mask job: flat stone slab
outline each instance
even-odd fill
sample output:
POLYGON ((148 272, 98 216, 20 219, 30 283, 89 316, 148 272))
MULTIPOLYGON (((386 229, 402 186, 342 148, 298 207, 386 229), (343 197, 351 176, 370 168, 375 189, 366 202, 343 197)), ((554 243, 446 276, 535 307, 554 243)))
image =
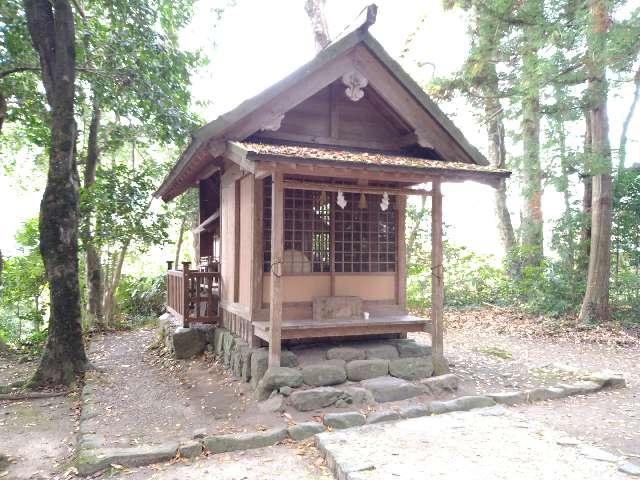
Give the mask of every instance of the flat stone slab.
POLYGON ((379 377, 363 381, 362 386, 371 392, 374 398, 378 402, 386 402, 402 400, 414 397, 422 394, 426 391, 422 388, 402 379, 393 377, 379 377))
POLYGON ((446 374, 428 378, 420 381, 420 384, 424 385, 432 395, 440 395, 444 393, 451 393, 457 390, 460 382, 460 378, 457 375, 449 373, 451 374, 446 374))
POLYGON ((432 413, 437 414, 458 411, 462 411, 480 408, 490 407, 496 405, 496 401, 488 396, 461 396, 448 401, 438 402, 431 402, 430 407, 432 413))
POLYGON ((292 405, 296 410, 303 411, 309 411, 327 407, 335 403, 343 395, 342 391, 332 387, 320 387, 312 389, 296 391, 289 396, 292 405))
POLYGON ((217 435, 205 438, 203 442, 207 450, 212 453, 221 453, 259 448, 273 445, 283 440, 287 437, 287 428, 276 428, 264 431, 236 434, 217 435))
POLYGON ((357 412, 343 412, 339 413, 331 413, 324 415, 323 422, 325 426, 335 429, 341 429, 364 425, 366 421, 366 418, 364 414, 357 412))
POLYGON ((345 367, 343 366, 330 363, 320 363, 303 367, 302 372, 302 376, 305 384, 312 386, 329 386, 344 383, 347 378, 345 367))
POLYGON ((330 360, 338 359, 343 360, 347 362, 354 360, 363 360, 366 358, 366 354, 364 350, 352 347, 336 347, 328 350, 326 354, 327 359, 330 360))
POLYGON ((323 432, 325 429, 324 425, 316 422, 305 422, 293 425, 288 428, 288 433, 290 437, 294 440, 298 441, 303 440, 312 436, 319 433, 323 432))
POLYGON ((389 374, 392 376, 409 380, 416 380, 430 377, 434 371, 434 366, 431 357, 408 357, 395 359, 389 361, 389 374))
POLYGON ((176 454, 178 450, 178 442, 174 442, 156 446, 146 446, 127 448, 104 448, 92 450, 80 450, 75 460, 75 464, 79 474, 84 476, 92 474, 109 467, 112 464, 116 464, 129 467, 143 466, 167 460, 173 458, 176 454))
POLYGON ((178 327, 173 334, 172 338, 174 355, 178 359, 185 359, 199 354, 204 351, 206 344, 206 335, 203 330, 197 329, 178 327))
POLYGON ((348 379, 352 381, 360 381, 368 379, 387 375, 389 370, 389 364, 388 360, 375 358, 377 359, 358 360, 354 360, 346 364, 346 370, 348 379))
POLYGON ((505 480, 538 480, 543 478, 572 480, 595 479, 629 479, 620 469, 625 463, 598 460, 593 457, 607 457, 578 446, 562 446, 556 443, 567 435, 504 410, 497 412, 492 408, 369 425, 343 430, 321 433, 316 438, 316 444, 325 456, 328 465, 338 480, 386 480, 392 478, 407 480, 422 480, 432 478, 451 480, 466 478, 505 480))

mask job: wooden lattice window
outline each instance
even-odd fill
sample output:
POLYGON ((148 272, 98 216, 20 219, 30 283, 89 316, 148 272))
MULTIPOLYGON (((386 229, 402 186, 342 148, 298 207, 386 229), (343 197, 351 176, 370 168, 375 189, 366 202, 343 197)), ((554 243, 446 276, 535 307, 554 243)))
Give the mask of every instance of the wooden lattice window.
MULTIPOLYGON (((366 272, 394 272, 396 263, 396 217, 393 205, 394 198, 390 196, 390 208, 385 211, 380 210, 381 195, 365 195, 367 208, 360 208, 360 194, 344 193, 347 204, 344 210, 337 205, 335 192, 325 193, 326 203, 320 204, 321 192, 308 190, 284 189, 284 222, 283 226, 284 248, 283 273, 327 273, 331 271, 331 249, 334 248, 334 272, 339 273, 366 272), (333 218, 335 241, 331 242, 331 222, 333 218)), ((271 272, 271 182, 269 178, 264 180, 263 227, 263 250, 264 272, 271 272)))
POLYGON ((340 273, 363 272, 394 272, 396 261, 396 218, 393 206, 393 198, 390 197, 390 207, 385 211, 381 210, 380 205, 382 197, 378 195, 365 195, 366 208, 361 208, 359 194, 345 192, 344 196, 347 203, 345 209, 335 208, 334 218, 335 228, 335 272, 340 273))
MULTIPOLYGON (((283 255, 283 273, 330 273, 330 202, 320 203, 320 192, 301 190, 284 189, 283 255)), ((263 225, 264 245, 264 272, 270 271, 271 247, 271 183, 265 180, 263 225)))

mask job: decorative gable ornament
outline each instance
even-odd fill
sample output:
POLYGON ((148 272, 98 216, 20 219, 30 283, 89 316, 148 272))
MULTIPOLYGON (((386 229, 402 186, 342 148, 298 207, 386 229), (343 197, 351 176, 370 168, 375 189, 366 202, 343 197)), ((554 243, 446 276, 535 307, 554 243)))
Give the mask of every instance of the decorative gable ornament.
POLYGON ((346 87, 345 92, 348 98, 353 101, 356 102, 364 97, 364 88, 368 85, 368 81, 363 75, 355 70, 342 76, 342 82, 346 87))
POLYGON ((343 209, 346 207, 347 203, 347 202, 342 191, 338 191, 337 198, 336 202, 339 207, 343 209))
POLYGON ((380 205, 381 210, 383 211, 387 211, 389 207, 389 196, 387 192, 384 192, 382 198, 380 205))
POLYGON ((280 129, 283 120, 285 116, 285 113, 274 116, 271 120, 270 118, 269 122, 262 126, 261 130, 264 131, 276 131, 280 129))

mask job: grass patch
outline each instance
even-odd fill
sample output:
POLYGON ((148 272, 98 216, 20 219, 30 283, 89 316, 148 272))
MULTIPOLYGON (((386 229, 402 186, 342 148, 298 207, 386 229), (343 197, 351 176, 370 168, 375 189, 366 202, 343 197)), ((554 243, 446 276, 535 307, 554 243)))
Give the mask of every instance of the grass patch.
POLYGON ((488 356, 499 358, 505 360, 509 360, 513 358, 513 355, 508 351, 499 347, 493 346, 488 346, 486 347, 482 347, 478 348, 478 351, 488 356))

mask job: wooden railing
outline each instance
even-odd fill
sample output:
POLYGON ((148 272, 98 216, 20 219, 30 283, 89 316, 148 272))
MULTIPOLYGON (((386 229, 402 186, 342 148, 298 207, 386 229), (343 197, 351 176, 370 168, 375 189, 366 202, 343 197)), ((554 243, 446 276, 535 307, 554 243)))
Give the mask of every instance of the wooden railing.
POLYGON ((182 320, 185 327, 192 323, 218 323, 219 285, 219 272, 190 270, 188 262, 184 262, 182 270, 172 269, 170 264, 167 273, 167 309, 177 318, 182 320))

